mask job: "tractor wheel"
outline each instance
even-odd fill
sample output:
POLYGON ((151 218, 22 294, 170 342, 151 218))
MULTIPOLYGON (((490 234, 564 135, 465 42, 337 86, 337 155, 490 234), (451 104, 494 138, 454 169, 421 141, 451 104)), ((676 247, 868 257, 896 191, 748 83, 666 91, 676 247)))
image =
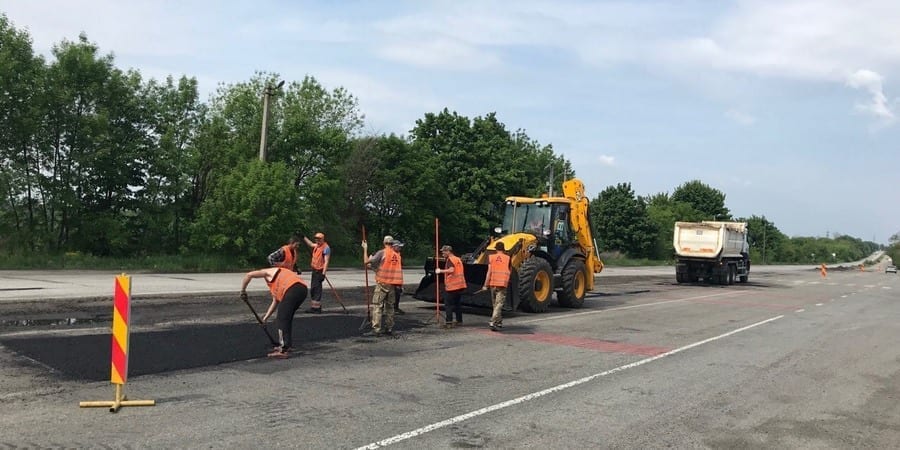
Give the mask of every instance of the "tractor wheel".
POLYGON ((562 290, 557 293, 558 302, 560 306, 571 308, 582 308, 587 288, 585 264, 581 259, 571 259, 562 272, 562 290))
POLYGON ((535 256, 533 256, 522 263, 518 272, 519 280, 519 293, 522 309, 528 312, 543 312, 548 309, 553 290, 553 285, 552 269, 549 263, 545 259, 535 256))

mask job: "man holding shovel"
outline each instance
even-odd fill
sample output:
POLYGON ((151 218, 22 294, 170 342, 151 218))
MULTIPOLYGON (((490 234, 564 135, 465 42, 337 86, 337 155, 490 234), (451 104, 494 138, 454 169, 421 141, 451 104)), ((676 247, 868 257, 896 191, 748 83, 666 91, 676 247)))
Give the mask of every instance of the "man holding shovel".
POLYGON ((292 349, 292 327, 294 314, 305 300, 308 294, 308 288, 305 282, 295 273, 291 270, 278 267, 272 267, 248 272, 243 279, 241 289, 241 299, 247 302, 246 288, 254 278, 263 278, 267 284, 272 296, 272 302, 260 322, 263 327, 267 320, 277 309, 276 324, 278 331, 278 345, 266 356, 276 358, 286 358, 292 349))

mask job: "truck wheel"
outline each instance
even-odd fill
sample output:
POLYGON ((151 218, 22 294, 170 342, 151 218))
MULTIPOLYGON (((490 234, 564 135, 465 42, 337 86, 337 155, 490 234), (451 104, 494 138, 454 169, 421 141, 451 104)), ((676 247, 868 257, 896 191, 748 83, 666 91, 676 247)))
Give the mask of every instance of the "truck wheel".
POLYGON ((559 305, 563 307, 574 308, 582 308, 586 291, 586 274, 585 265, 583 261, 579 259, 572 259, 565 267, 562 272, 562 290, 556 293, 559 305))
POLYGON ((553 290, 553 285, 552 269, 548 261, 537 256, 533 256, 522 263, 519 270, 519 292, 522 309, 528 312, 544 312, 548 309, 553 290))
POLYGON ((734 265, 730 265, 728 266, 727 275, 727 284, 732 286, 735 282, 736 273, 736 269, 734 265))
POLYGON ((680 272, 676 272, 676 282, 679 283, 683 283, 685 280, 684 274, 680 272))
POLYGON ((746 283, 748 282, 749 274, 745 274, 747 275, 740 275, 739 278, 739 282, 742 283, 746 283))

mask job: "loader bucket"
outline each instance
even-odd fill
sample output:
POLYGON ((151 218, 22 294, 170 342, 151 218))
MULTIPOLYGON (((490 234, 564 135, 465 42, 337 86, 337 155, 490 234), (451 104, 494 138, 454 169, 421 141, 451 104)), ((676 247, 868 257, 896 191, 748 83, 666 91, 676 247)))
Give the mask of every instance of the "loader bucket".
MULTIPOLYGON (((464 273, 468 287, 462 297, 462 304, 467 306, 492 308, 491 301, 489 292, 478 292, 484 284, 488 266, 485 264, 464 264, 464 273)), ((435 265, 433 256, 426 259, 424 266, 425 275, 420 282, 418 287, 413 295, 414 298, 428 302, 435 302, 435 278, 434 269, 435 265)), ((445 294, 443 275, 437 275, 440 282, 441 296, 445 294)))

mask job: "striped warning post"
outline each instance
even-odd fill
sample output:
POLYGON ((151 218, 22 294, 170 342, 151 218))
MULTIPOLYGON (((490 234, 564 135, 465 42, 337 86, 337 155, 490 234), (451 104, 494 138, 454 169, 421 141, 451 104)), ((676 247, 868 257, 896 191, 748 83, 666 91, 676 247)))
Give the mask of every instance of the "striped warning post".
POLYGON ((155 400, 128 400, 124 394, 124 386, 127 380, 129 348, 129 330, 131 287, 131 277, 123 274, 116 277, 114 287, 111 365, 111 383, 115 385, 115 396, 113 401, 88 401, 79 403, 79 407, 108 407, 110 412, 117 412, 121 406, 155 406, 155 400))
POLYGON ((130 277, 125 275, 116 276, 114 290, 114 304, 112 334, 111 371, 110 382, 121 385, 126 383, 128 371, 128 354, 130 303, 131 292, 130 287, 130 277))

